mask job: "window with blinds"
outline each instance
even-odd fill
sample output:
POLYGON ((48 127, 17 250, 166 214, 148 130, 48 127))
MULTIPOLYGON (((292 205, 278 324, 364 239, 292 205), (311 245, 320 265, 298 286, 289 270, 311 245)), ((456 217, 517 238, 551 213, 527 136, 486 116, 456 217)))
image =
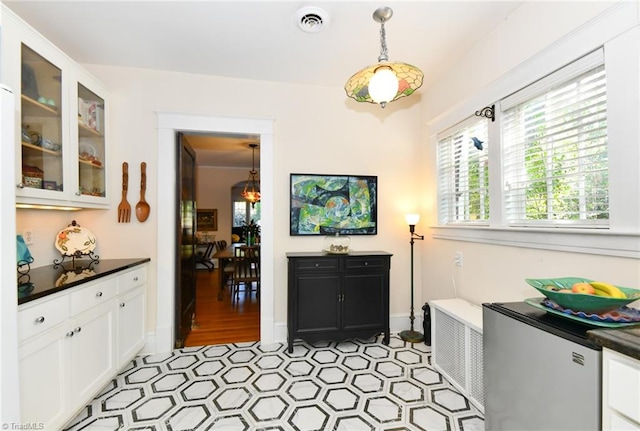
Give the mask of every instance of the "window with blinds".
POLYGON ((501 101, 502 120, 501 135, 504 188, 504 207, 507 223, 512 226, 608 227, 609 214, 606 78, 603 51, 599 50, 590 54, 542 79, 501 101))
POLYGON ((468 224, 485 224, 489 218, 489 177, 488 154, 488 120, 484 118, 472 117, 440 135, 438 141, 438 178, 439 224, 463 223, 468 224))

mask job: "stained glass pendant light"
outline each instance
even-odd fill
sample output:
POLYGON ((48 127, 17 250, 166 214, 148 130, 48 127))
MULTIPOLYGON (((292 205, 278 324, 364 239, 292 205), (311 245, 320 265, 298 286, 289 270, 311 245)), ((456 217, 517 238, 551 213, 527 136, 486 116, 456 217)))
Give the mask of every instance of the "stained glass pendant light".
POLYGON ((252 150, 252 168, 249 173, 249 177, 241 195, 242 197, 251 203, 252 207, 255 207, 255 203, 260 201, 261 196, 259 186, 259 181, 255 167, 255 148, 259 145, 255 143, 250 143, 249 146, 252 150))
POLYGON ((373 14, 373 19, 381 24, 380 36, 381 49, 377 64, 371 65, 361 70, 350 77, 345 86, 347 96, 359 102, 364 102, 380 104, 383 109, 387 103, 412 94, 423 84, 423 74, 421 70, 410 64, 399 62, 389 62, 386 41, 385 23, 392 17, 393 13, 392 9, 388 7, 380 7, 373 14))

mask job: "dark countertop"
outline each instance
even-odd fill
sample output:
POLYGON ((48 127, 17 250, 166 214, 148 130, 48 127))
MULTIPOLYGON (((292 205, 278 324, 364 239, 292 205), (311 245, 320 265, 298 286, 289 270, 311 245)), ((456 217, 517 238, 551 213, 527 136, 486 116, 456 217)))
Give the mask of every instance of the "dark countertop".
POLYGON ((640 326, 635 326, 622 329, 596 329, 587 331, 588 337, 601 346, 605 347, 636 359, 640 360, 640 326))
POLYGON ((18 305, 26 303, 67 289, 85 283, 149 262, 151 258, 131 258, 127 259, 102 259, 93 263, 87 260, 77 260, 75 264, 75 271, 70 262, 66 262, 62 265, 53 265, 31 269, 27 275, 22 275, 18 281, 18 305))

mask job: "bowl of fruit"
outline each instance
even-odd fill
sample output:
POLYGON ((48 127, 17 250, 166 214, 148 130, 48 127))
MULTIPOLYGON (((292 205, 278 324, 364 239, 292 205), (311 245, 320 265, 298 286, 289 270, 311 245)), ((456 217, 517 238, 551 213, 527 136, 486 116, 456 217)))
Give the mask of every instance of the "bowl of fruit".
POLYGON ((640 299, 640 290, 613 285, 609 283, 597 281, 576 277, 563 277, 565 278, 541 279, 525 279, 526 282, 552 301, 564 308, 576 311, 599 314, 614 310, 640 299))

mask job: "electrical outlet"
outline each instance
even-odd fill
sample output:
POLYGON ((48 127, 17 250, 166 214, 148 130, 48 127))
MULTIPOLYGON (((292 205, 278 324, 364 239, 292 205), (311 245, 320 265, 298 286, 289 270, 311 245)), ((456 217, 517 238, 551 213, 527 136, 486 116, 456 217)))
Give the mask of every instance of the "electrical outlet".
POLYGON ((461 267, 463 266, 463 253, 461 252, 456 252, 455 256, 454 257, 454 262, 456 266, 461 267))
POLYGON ((31 228, 26 228, 25 230, 24 228, 22 235, 26 245, 33 245, 34 238, 33 237, 33 229, 31 228))

